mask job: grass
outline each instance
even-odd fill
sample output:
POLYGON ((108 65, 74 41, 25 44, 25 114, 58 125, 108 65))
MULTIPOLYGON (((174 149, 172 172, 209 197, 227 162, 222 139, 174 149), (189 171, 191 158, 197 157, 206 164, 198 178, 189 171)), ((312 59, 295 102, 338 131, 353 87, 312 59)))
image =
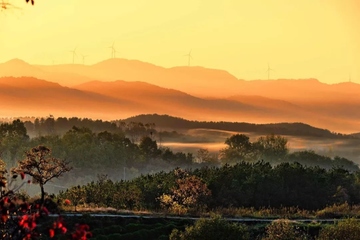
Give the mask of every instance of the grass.
MULTIPOLYGON (((360 218, 360 205, 350 205, 347 203, 344 204, 328 206, 323 209, 315 211, 304 210, 297 207, 267 208, 256 209, 254 208, 218 208, 210 211, 194 212, 183 214, 175 214, 164 211, 136 210, 117 209, 106 207, 100 207, 78 206, 77 209, 77 213, 83 214, 90 213, 116 214, 127 215, 153 216, 162 217, 170 216, 191 217, 209 217, 213 214, 215 214, 230 218, 244 218, 267 219, 294 219, 292 220, 301 219, 333 219, 350 218, 348 217, 356 218, 360 218)), ((75 212, 73 206, 62 206, 62 211, 67 212, 75 212)))

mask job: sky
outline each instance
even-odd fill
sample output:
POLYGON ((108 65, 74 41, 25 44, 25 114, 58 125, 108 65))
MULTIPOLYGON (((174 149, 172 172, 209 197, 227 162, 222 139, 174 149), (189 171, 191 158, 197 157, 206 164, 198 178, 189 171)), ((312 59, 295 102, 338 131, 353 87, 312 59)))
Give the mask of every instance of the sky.
POLYGON ((19 58, 29 63, 47 65, 72 63, 73 59, 71 51, 76 48, 77 55, 74 63, 94 64, 111 57, 110 45, 114 44, 117 58, 134 59, 165 67, 184 66, 188 65, 187 54, 191 51, 190 65, 226 70, 240 79, 251 80, 268 78, 267 72, 268 66, 272 69, 270 73, 270 79, 287 78, 295 79, 306 78, 315 78, 328 84, 350 81, 360 83, 360 1, 356 0, 185 0, 178 1, 160 0, 103 0, 99 1, 79 0, 35 0, 35 5, 26 4, 24 0, 6 0, 20 9, 14 8, 0 11, 0 63, 15 58, 19 58))

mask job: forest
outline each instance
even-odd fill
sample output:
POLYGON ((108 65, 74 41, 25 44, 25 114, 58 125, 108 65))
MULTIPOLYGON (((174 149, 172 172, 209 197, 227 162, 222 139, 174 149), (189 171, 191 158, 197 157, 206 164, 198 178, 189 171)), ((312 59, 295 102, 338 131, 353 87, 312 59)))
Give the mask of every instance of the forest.
MULTIPOLYGON (((331 157, 321 155, 312 150, 298 151, 290 151, 286 137, 273 134, 264 135, 254 140, 240 132, 229 137, 225 140, 223 149, 215 153, 201 147, 196 153, 176 152, 167 147, 161 146, 157 141, 159 134, 154 123, 93 121, 89 119, 67 118, 55 119, 51 117, 42 120, 37 118, 34 122, 15 120, 0 124, 0 144, 1 156, 8 169, 22 163, 10 172, 33 176, 31 171, 23 166, 41 153, 40 158, 51 154, 54 158, 48 159, 64 159, 69 166, 63 165, 64 171, 54 177, 54 182, 68 187, 60 191, 46 187, 48 183, 40 178, 31 180, 33 184, 41 186, 41 202, 49 209, 55 208, 57 212, 79 211, 104 208, 120 211, 144 212, 174 216, 191 216, 204 217, 199 220, 172 221, 157 225, 158 229, 151 239, 197 239, 201 226, 207 229, 220 227, 219 231, 227 231, 230 235, 223 239, 320 239, 332 228, 344 226, 349 227, 360 228, 359 224, 354 220, 333 225, 321 224, 314 226, 307 224, 300 225, 285 221, 262 224, 248 224, 230 223, 226 217, 240 217, 282 219, 312 218, 317 219, 357 217, 360 212, 360 174, 358 165, 348 159, 339 156, 331 157), (288 232, 282 238, 271 238, 272 231, 288 232), (291 238, 287 234, 295 236, 291 238)), ((152 229, 150 222, 135 220, 129 220, 120 232, 106 233, 97 231, 97 225, 90 225, 95 234, 93 239, 133 239, 145 239, 146 234, 141 237, 140 230, 152 229), (127 229, 128 224, 135 224, 132 231, 127 229)), ((17 196, 25 201, 38 201, 38 191, 33 197, 22 191, 17 196)), ((84 221, 88 224, 94 221, 88 218, 84 221)), ((109 220, 109 225, 117 225, 109 220)), ((67 218, 68 223, 74 221, 67 218)))
POLYGON ((261 136, 252 141, 247 135, 240 132, 227 138, 224 143, 224 148, 216 153, 205 148, 200 148, 195 152, 174 151, 168 147, 162 145, 168 133, 174 136, 174 132, 168 131, 159 131, 154 123, 128 122, 112 122, 97 120, 74 118, 57 118, 49 117, 45 119, 35 119, 34 122, 16 120, 0 124, 0 150, 2 158, 8 166, 14 166, 17 160, 22 159, 26 150, 39 145, 45 145, 51 149, 53 156, 70 161, 79 178, 88 175, 95 169, 101 174, 105 173, 117 179, 124 179, 124 167, 126 180, 144 173, 154 173, 161 170, 170 170, 177 167, 196 168, 203 166, 220 166, 226 163, 232 164, 244 161, 252 163, 263 160, 275 165, 284 162, 297 162, 308 167, 317 166, 327 169, 335 167, 342 167, 351 171, 358 170, 358 166, 349 159, 337 156, 330 157, 318 154, 310 149, 298 151, 290 151, 287 137, 271 134, 261 136))

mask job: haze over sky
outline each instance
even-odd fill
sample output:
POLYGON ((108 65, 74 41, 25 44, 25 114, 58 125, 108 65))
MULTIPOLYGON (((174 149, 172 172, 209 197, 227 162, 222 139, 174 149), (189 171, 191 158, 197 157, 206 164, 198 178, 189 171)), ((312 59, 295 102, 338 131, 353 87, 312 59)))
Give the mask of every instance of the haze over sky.
POLYGON ((100 1, 78 0, 35 0, 35 6, 25 4, 25 0, 9 0, 23 10, 0 11, 0 63, 16 57, 34 64, 59 64, 72 63, 72 51, 76 46, 78 55, 74 63, 83 64, 81 54, 86 55, 85 64, 93 64, 111 57, 111 46, 115 41, 116 57, 139 60, 166 67, 188 65, 187 53, 192 49, 191 65, 227 70, 238 78, 247 80, 260 79, 267 79, 266 71, 268 62, 275 71, 271 72, 270 78, 316 78, 323 82, 330 83, 349 81, 350 75, 352 81, 360 84, 360 2, 356 0, 186 0, 179 1, 159 0, 104 0, 100 1))

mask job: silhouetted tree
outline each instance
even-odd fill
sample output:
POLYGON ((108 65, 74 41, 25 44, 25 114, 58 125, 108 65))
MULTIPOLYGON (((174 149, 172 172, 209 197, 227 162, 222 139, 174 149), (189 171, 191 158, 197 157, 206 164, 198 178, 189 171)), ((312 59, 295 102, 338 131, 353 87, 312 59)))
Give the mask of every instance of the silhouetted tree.
POLYGON ((35 184, 39 184, 41 191, 41 204, 43 204, 45 195, 44 186, 45 184, 54 178, 57 178, 61 176, 66 172, 70 171, 72 169, 68 165, 69 163, 63 160, 51 157, 51 150, 44 146, 39 146, 31 149, 30 151, 26 152, 26 158, 18 163, 18 166, 12 169, 12 171, 21 174, 26 174, 32 177, 35 184))
POLYGON ((287 139, 283 137, 276 135, 272 134, 264 137, 260 137, 253 145, 254 146, 254 150, 259 152, 260 154, 260 158, 266 160, 278 162, 283 160, 286 156, 287 155, 289 150, 288 151, 287 139))
POLYGON ((145 159, 145 161, 149 161, 149 160, 158 156, 159 154, 160 156, 160 152, 157 145, 156 141, 151 139, 150 137, 143 137, 140 142, 139 147, 143 156, 145 159))
POLYGON ((196 158, 197 162, 202 163, 214 163, 218 162, 218 160, 215 154, 211 154, 208 149, 207 149, 202 148, 197 151, 196 158))
POLYGON ((222 161, 227 163, 244 161, 245 160, 249 160, 252 150, 252 145, 249 139, 249 137, 243 134, 236 134, 226 139, 225 143, 227 146, 226 148, 221 150, 220 152, 221 158, 222 161))

